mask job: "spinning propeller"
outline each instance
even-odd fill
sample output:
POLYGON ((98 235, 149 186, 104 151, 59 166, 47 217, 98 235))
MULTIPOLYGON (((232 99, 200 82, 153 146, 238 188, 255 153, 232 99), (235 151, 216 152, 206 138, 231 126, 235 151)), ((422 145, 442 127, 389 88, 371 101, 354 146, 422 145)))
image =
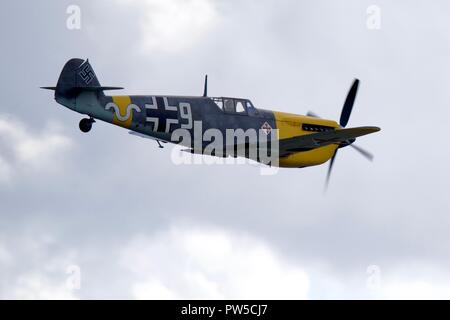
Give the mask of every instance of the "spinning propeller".
MULTIPOLYGON (((348 123, 353 107, 356 97, 358 89, 359 84, 359 80, 355 79, 348 93, 342 109, 340 118, 339 123, 342 128, 345 128, 348 123)), ((331 158, 327 174, 325 188, 327 188, 329 181, 334 162, 337 154, 338 149, 343 147, 350 146, 357 151, 367 159, 372 162, 374 156, 369 152, 360 147, 353 144, 356 139, 350 139, 344 144, 338 147, 331 158)), ((318 117, 317 115, 312 112, 307 112, 307 116, 318 117)))

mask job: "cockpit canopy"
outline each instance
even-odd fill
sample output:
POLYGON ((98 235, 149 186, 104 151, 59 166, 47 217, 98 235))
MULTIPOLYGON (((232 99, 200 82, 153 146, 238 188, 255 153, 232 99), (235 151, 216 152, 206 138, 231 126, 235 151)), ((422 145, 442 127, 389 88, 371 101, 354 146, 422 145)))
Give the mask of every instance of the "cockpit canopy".
POLYGON ((257 109, 253 105, 250 100, 246 99, 235 98, 221 97, 214 97, 216 98, 211 98, 215 103, 222 111, 226 113, 237 114, 257 114, 257 109))

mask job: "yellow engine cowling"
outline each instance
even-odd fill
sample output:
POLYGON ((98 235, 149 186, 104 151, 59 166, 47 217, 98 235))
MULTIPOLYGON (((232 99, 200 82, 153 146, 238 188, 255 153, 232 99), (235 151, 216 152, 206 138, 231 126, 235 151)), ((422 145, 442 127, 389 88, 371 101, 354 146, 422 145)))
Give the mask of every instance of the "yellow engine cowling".
POLYGON ((300 152, 295 153, 288 156, 282 157, 279 160, 279 167, 285 167, 293 168, 302 167, 313 166, 322 164, 329 160, 333 155, 338 145, 329 145, 327 146, 308 151, 300 152))
MULTIPOLYGON (((303 130, 303 124, 315 125, 328 127, 339 128, 339 124, 335 121, 300 115, 280 112, 274 112, 274 114, 276 125, 276 129, 278 129, 278 139, 281 140, 297 136, 316 133, 314 132, 303 130)), ((328 161, 333 155, 338 146, 333 144, 308 151, 298 152, 285 157, 281 157, 279 160, 279 167, 304 167, 318 165, 328 161)))

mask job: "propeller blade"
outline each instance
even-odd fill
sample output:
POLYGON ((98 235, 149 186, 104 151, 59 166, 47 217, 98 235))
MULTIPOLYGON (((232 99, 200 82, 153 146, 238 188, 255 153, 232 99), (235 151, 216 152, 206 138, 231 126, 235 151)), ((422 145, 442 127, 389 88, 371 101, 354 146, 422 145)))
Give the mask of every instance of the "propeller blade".
POLYGON ((367 159, 370 161, 373 161, 374 156, 371 153, 364 149, 356 145, 352 144, 349 145, 359 152, 367 159))
POLYGON ((325 191, 327 190, 330 178, 331 173, 335 158, 337 154, 337 150, 338 150, 337 148, 333 155, 330 161, 328 170, 326 180, 325 187, 325 191))
POLYGON ((357 93, 359 84, 359 80, 355 79, 349 91, 342 109, 341 115, 339 123, 340 123, 341 127, 346 127, 350 117, 354 103, 357 93))

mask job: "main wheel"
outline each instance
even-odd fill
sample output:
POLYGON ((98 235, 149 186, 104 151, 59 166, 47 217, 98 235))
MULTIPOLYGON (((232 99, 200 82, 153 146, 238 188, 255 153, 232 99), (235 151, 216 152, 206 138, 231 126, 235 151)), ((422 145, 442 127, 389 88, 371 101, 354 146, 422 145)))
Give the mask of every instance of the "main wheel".
POLYGON ((88 118, 83 118, 79 123, 79 127, 82 132, 86 133, 90 131, 92 127, 93 120, 88 118))

